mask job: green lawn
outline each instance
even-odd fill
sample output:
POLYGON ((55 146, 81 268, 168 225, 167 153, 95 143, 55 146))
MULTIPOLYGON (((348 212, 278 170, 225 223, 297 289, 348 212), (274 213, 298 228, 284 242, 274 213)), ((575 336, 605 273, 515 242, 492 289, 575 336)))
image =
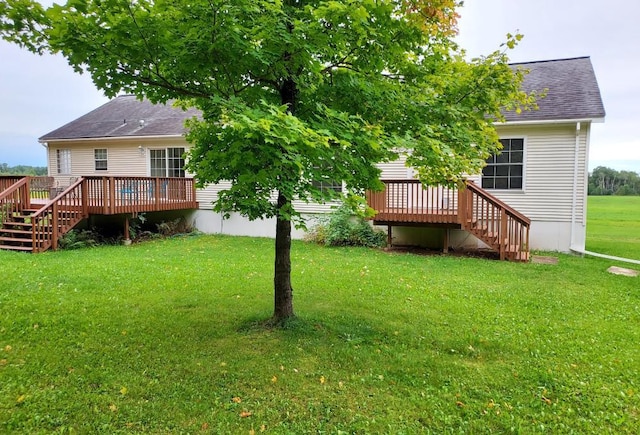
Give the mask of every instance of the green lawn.
POLYGON ((587 250, 605 254, 640 260, 640 196, 589 196, 588 201, 588 208, 587 241, 586 246, 587 250))
POLYGON ((0 283, 0 433, 329 433, 461 433, 513 432, 524 433, 637 433, 640 416, 640 280, 607 274, 608 260, 560 255, 558 265, 520 264, 469 258, 399 254, 356 248, 330 249, 294 241, 293 256, 296 320, 285 329, 267 330, 258 323, 272 314, 272 240, 257 238, 199 236, 155 241, 128 247, 107 247, 33 255, 0 252, 3 277, 0 283))

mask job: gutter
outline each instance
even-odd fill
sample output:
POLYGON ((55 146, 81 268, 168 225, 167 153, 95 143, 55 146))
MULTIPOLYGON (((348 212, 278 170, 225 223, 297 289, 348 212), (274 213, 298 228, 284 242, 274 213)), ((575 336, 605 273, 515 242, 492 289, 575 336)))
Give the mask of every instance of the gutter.
POLYGON ((586 255, 617 261, 640 265, 640 261, 638 260, 630 259, 603 254, 598 253, 578 248, 571 247, 569 250, 577 254, 586 255))
POLYGON ((114 139, 121 140, 133 140, 137 141, 146 139, 148 140, 184 138, 184 135, 150 135, 148 136, 141 135, 137 136, 120 136, 100 137, 88 138, 48 139, 44 140, 40 139, 37 141, 42 144, 64 142, 94 142, 114 140, 114 139))
POLYGON ((493 122, 494 125, 499 126, 522 125, 542 125, 565 124, 573 124, 577 122, 584 123, 604 123, 605 119, 603 116, 598 118, 592 118, 570 119, 544 120, 522 120, 499 122, 493 122))

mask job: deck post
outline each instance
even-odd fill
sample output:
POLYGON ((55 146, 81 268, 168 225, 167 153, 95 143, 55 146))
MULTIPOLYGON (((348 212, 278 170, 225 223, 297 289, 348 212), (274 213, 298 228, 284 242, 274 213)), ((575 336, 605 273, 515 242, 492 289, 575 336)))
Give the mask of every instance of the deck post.
POLYGON ((127 214, 125 215, 124 232, 124 239, 123 244, 127 245, 131 244, 130 235, 130 228, 129 215, 127 214))
POLYGON ((392 225, 387 225, 387 246, 389 249, 392 245, 392 225))
POLYGON ((444 254, 448 254, 449 252, 450 232, 450 228, 447 227, 445 230, 444 235, 443 248, 443 252, 444 254))
POLYGON ((500 260, 505 260, 508 240, 507 229, 507 215, 505 209, 500 209, 500 230, 499 232, 500 236, 499 240, 500 246, 500 260))
POLYGON ((51 241, 53 250, 57 250, 58 246, 59 226, 59 221, 58 216, 59 212, 58 203, 57 201, 53 203, 52 210, 52 229, 51 227, 52 232, 51 241))

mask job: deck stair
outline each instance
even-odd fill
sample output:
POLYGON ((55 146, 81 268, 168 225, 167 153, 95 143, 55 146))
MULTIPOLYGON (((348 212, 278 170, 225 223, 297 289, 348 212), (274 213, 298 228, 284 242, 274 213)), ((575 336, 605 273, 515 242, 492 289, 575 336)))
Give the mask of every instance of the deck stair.
POLYGON ((391 243, 391 226, 413 225, 418 226, 441 226, 449 228, 460 228, 470 233, 480 240, 492 250, 499 254, 501 259, 515 261, 528 261, 530 257, 529 248, 529 231, 531 220, 488 192, 468 180, 462 189, 453 189, 441 186, 425 187, 418 180, 412 179, 402 180, 383 180, 386 189, 381 192, 367 192, 368 205, 378 212, 373 219, 375 224, 387 225, 389 229, 389 243, 391 243))
POLYGON ((33 252, 32 241, 33 228, 31 222, 31 215, 35 213, 40 209, 25 209, 20 213, 12 215, 12 220, 4 222, 0 230, 0 249, 33 252))

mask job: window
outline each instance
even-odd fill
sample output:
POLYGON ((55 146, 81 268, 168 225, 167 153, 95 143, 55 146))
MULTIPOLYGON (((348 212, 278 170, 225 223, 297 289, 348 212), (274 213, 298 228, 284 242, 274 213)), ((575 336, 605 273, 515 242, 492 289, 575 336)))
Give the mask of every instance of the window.
POLYGON ((95 170, 98 171, 105 171, 108 169, 107 158, 108 154, 107 149, 95 149, 94 151, 95 165, 95 170))
POLYGON ((322 190, 332 190, 336 192, 341 193, 342 191, 342 183, 340 182, 330 181, 326 180, 328 181, 313 181, 312 185, 322 190))
POLYGON ((522 189, 523 185, 524 139, 520 138, 512 139, 500 139, 503 148, 501 152, 490 157, 487 161, 487 165, 483 168, 482 175, 482 187, 486 189, 522 189))
POLYGON ((57 173, 66 175, 71 174, 71 153, 70 149, 56 149, 56 153, 57 173))
POLYGON ((183 157, 185 150, 184 148, 167 148, 165 149, 152 149, 149 151, 150 165, 150 175, 153 177, 185 177, 185 173, 184 169, 185 161, 183 157))

